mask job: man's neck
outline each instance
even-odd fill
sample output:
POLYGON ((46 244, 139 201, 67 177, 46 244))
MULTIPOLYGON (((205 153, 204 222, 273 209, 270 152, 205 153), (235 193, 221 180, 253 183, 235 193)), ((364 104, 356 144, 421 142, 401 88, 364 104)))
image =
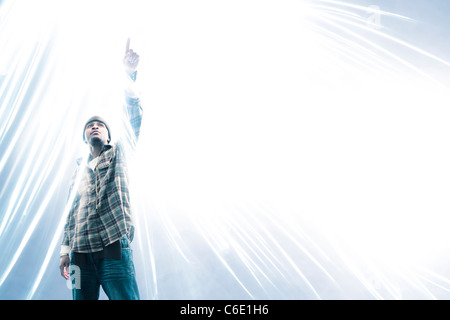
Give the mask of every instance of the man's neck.
POLYGON ((93 145, 90 145, 91 160, 92 159, 94 159, 98 157, 102 151, 104 147, 104 145, 102 144, 97 144, 93 145))

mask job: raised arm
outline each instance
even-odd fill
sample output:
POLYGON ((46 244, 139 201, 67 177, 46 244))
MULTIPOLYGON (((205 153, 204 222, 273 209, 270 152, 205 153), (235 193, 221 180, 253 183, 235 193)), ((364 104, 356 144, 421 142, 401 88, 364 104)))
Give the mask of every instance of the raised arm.
POLYGON ((132 145, 138 140, 139 136, 142 119, 143 110, 142 109, 140 100, 135 88, 134 83, 136 81, 137 73, 137 67, 140 59, 139 55, 130 48, 130 38, 127 39, 125 54, 123 61, 125 67, 125 71, 128 77, 128 84, 129 84, 125 90, 125 96, 127 121, 125 122, 125 126, 130 134, 128 134, 128 139, 132 139, 131 140, 132 145))

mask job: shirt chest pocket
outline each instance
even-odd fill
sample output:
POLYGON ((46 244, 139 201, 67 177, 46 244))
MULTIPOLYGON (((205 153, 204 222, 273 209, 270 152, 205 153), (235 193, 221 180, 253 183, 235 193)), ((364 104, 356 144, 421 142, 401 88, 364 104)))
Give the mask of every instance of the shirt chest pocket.
POLYGON ((114 165, 113 164, 112 158, 110 159, 102 159, 98 164, 95 171, 96 184, 96 188, 102 188, 106 185, 107 185, 109 179, 114 175, 113 172, 114 165))

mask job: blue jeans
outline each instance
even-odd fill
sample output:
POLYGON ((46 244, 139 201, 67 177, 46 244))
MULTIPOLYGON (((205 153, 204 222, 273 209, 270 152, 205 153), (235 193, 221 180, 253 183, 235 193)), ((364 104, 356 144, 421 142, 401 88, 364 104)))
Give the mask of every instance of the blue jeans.
POLYGON ((120 241, 122 246, 122 257, 120 260, 116 259, 99 259, 93 258, 91 254, 87 254, 87 258, 86 265, 80 267, 74 266, 71 262, 72 272, 72 277, 77 278, 74 282, 72 279, 72 292, 73 300, 99 300, 100 285, 110 300, 139 300, 140 298, 135 277, 135 270, 133 260, 132 251, 129 241, 127 237, 123 237, 120 241))

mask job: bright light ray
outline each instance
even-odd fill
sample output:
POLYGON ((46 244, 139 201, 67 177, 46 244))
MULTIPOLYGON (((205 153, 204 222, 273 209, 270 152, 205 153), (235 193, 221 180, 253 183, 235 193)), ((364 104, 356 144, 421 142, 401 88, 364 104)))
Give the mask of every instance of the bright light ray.
POLYGON ((419 18, 351 2, 324 0, 229 0, 223 3, 204 0, 150 3, 146 1, 9 1, 0 1, 0 247, 0 299, 71 299, 71 295, 57 269, 59 244, 71 199, 68 189, 76 158, 88 154, 81 140, 82 123, 93 114, 103 114, 112 124, 114 141, 128 130, 122 127, 121 104, 123 89, 121 61, 126 37, 142 58, 137 79, 145 115, 140 139, 130 158, 131 189, 137 230, 134 245, 136 270, 142 299, 440 299, 449 297, 448 250, 448 182, 450 178, 448 143, 448 77, 436 79, 450 67, 449 59, 436 55, 428 48, 406 42, 383 23, 414 24, 419 18), (368 20, 374 14, 381 18, 379 27, 368 20))
POLYGON ((382 52, 388 56, 405 65, 412 70, 413 70, 424 76, 429 76, 418 68, 417 68, 411 63, 379 45, 372 41, 367 40, 367 39, 355 32, 345 27, 341 24, 335 23, 330 20, 334 20, 341 23, 346 24, 369 31, 377 35, 393 41, 398 43, 404 46, 428 57, 436 60, 441 63, 450 67, 450 63, 431 54, 425 51, 411 45, 394 37, 388 35, 382 32, 376 30, 363 24, 353 22, 335 15, 328 14, 325 12, 322 13, 315 16, 315 17, 320 19, 322 15, 324 18, 320 20, 340 30, 344 31, 350 35, 362 41, 372 47, 382 52))
MULTIPOLYGON (((60 244, 60 236, 56 233, 55 233, 50 244, 50 247, 47 253, 43 262, 30 291, 28 294, 27 299, 31 299, 34 295, 39 285, 42 280, 43 276, 46 271, 51 260, 51 256, 54 252, 56 247, 60 244)), ((66 221, 66 218, 70 210, 70 203, 72 203, 75 198, 77 188, 81 182, 82 176, 80 173, 76 178, 74 183, 74 187, 71 192, 58 225, 58 229, 63 229, 66 221)), ((85 162, 87 159, 87 153, 83 159, 85 162)))

